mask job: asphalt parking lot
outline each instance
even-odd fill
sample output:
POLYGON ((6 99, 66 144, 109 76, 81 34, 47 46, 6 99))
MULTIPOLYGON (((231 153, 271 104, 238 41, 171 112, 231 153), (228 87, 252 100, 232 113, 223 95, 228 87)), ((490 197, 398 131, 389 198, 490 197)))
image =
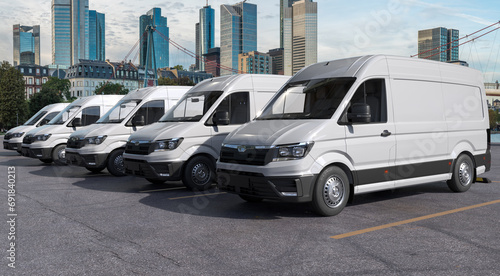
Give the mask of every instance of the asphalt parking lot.
POLYGON ((234 195, 221 193, 215 188, 206 193, 194 193, 186 190, 180 182, 154 186, 141 178, 112 176, 105 171, 95 175, 80 167, 61 167, 20 156, 16 153, 0 149, 0 210, 4 223, 0 223, 0 239, 2 259, 1 275, 498 275, 500 268, 500 146, 492 146, 492 170, 482 176, 491 178, 492 183, 475 183, 467 193, 452 193, 443 182, 357 196, 337 217, 317 217, 307 204, 289 204, 273 202, 248 203, 234 195), (15 192, 9 191, 9 175, 15 175, 15 192), (15 198, 14 209, 9 209, 9 198, 15 198), (9 266, 15 256, 15 268, 9 266))

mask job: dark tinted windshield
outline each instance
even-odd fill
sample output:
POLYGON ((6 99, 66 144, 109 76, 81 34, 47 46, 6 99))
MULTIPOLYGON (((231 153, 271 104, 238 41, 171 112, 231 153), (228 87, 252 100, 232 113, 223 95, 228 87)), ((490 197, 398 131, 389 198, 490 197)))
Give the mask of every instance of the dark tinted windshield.
POLYGON ((206 113, 222 94, 222 91, 206 91, 204 92, 196 92, 184 94, 184 95, 175 106, 168 111, 159 121, 162 122, 180 122, 199 121, 206 113))
POLYGON ((258 120, 291 119, 327 119, 331 118, 345 96, 354 82, 356 78, 333 78, 329 79, 310 80, 298 83, 289 83, 279 92, 265 108, 257 119, 258 120))
POLYGON ((40 110, 27 121, 23 124, 27 126, 30 125, 35 125, 47 112, 48 111, 44 111, 40 110))

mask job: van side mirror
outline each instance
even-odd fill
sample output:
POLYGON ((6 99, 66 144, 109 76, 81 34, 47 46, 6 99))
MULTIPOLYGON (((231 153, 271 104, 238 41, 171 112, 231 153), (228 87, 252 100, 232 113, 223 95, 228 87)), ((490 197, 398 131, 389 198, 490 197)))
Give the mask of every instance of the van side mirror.
POLYGON ((351 107, 351 113, 347 113, 347 118, 353 123, 369 123, 371 120, 371 116, 370 107, 368 104, 362 103, 353 103, 351 107))
POLYGON ((82 126, 81 118, 74 118, 72 122, 71 121, 71 126, 75 127, 79 127, 82 126))
POLYGON ((145 124, 145 120, 144 115, 142 115, 136 114, 132 119, 132 126, 144 126, 145 124))
POLYGON ((212 120, 215 125, 229 125, 230 122, 229 117, 228 111, 224 111, 220 110, 221 111, 216 111, 214 115, 212 120))
POLYGON ((44 119, 41 121, 40 122, 38 126, 42 126, 49 122, 49 120, 48 119, 44 119))

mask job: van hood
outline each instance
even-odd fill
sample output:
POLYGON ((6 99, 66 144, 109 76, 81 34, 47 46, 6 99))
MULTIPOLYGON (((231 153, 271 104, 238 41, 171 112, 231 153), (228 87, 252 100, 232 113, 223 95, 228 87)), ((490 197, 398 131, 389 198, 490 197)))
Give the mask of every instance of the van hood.
POLYGON ((35 128, 35 126, 27 125, 22 125, 15 127, 9 130, 7 133, 18 133, 23 132, 25 133, 35 128))
POLYGON ((158 122, 147 126, 136 132, 129 137, 129 140, 144 141, 153 141, 161 139, 168 139, 173 138, 184 137, 192 128, 196 126, 200 122, 158 122))
POLYGON ((315 137, 315 134, 323 128, 327 120, 255 120, 246 124, 229 134, 224 141, 225 144, 246 145, 252 145, 267 146, 288 144, 292 144, 300 142, 306 142, 313 141, 315 137))
POLYGON ((92 124, 76 131, 70 135, 70 139, 72 137, 82 138, 96 136, 113 134, 114 135, 123 135, 130 134, 130 130, 126 127, 121 124, 92 124))

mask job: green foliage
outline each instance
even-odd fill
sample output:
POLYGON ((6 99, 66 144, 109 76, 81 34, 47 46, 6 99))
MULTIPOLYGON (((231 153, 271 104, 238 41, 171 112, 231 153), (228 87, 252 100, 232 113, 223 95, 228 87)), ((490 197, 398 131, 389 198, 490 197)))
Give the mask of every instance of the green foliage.
POLYGON ((177 65, 172 68, 179 70, 180 71, 184 71, 184 69, 182 65, 177 65))
POLYGON ((498 110, 489 109, 489 121, 490 129, 496 129, 497 125, 497 122, 500 121, 500 116, 498 110))
POLYGON ((192 86, 196 85, 187 77, 184 77, 176 79, 167 78, 163 77, 160 77, 158 80, 158 85, 160 86, 177 85, 188 86, 192 86))
POLYGON ((0 67, 0 128, 8 129, 16 126, 24 122, 28 117, 28 105, 25 96, 25 83, 22 74, 14 67, 10 65, 7 61, 3 61, 0 67))
POLYGON ((70 102, 76 99, 75 97, 71 97, 70 90, 70 81, 67 79, 60 79, 56 77, 49 77, 49 79, 46 83, 42 85, 42 90, 51 91, 52 93, 56 93, 65 98, 66 100, 70 102))
POLYGON ((97 87, 96 85, 95 94, 98 95, 124 95, 126 94, 130 91, 123 86, 123 85, 116 83, 105 82, 101 82, 97 87))

